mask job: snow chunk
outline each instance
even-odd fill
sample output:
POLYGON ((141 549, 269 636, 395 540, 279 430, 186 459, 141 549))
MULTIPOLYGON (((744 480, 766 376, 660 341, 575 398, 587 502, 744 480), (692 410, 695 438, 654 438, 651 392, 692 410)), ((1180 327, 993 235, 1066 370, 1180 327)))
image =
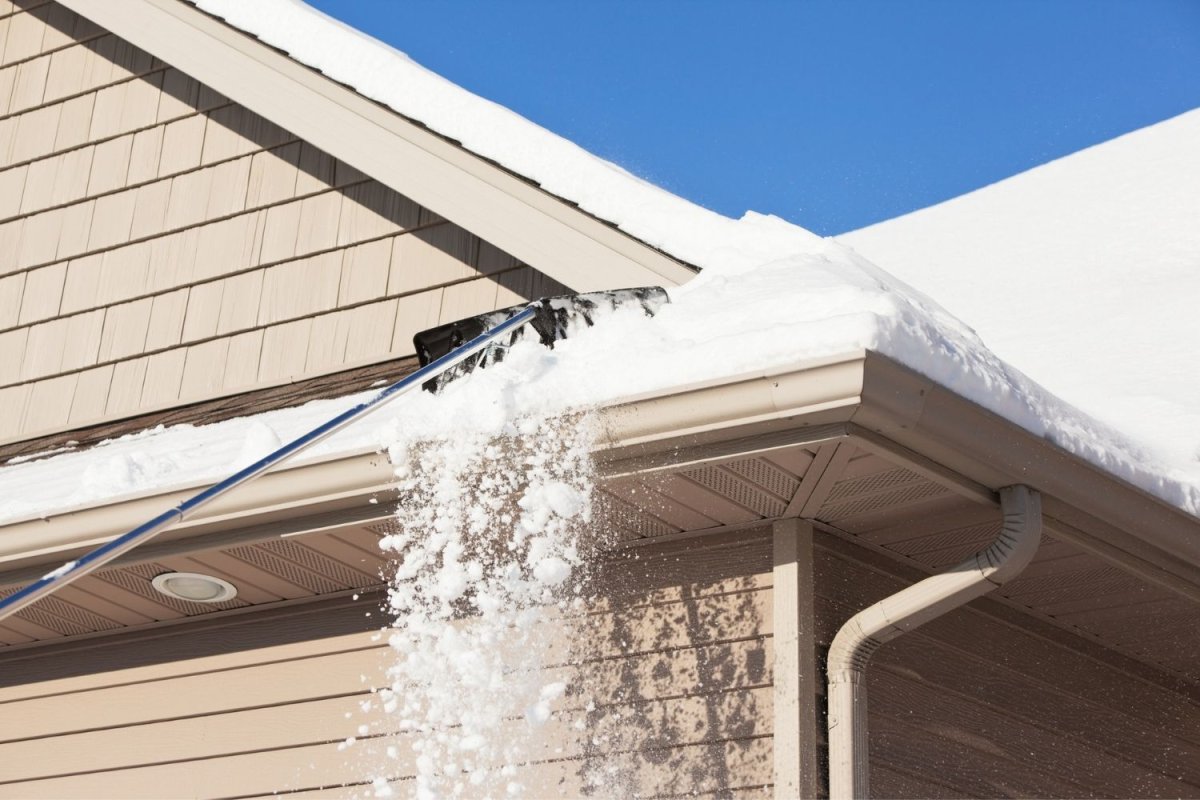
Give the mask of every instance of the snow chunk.
POLYGON ((570 625, 558 612, 572 578, 583 568, 582 539, 590 513, 592 427, 584 415, 525 418, 509 407, 503 415, 470 416, 435 441, 421 441, 397 431, 388 452, 411 463, 396 464, 401 491, 396 518, 400 531, 384 539, 384 547, 401 560, 388 594, 394 632, 390 640, 396 659, 389 672, 393 684, 383 703, 405 735, 396 741, 416 753, 415 797, 458 796, 468 784, 474 794, 520 796, 523 786, 507 779, 515 766, 528 760, 529 730, 516 727, 514 719, 535 727, 547 721, 567 687, 563 682, 544 683, 545 658, 553 642, 573 642, 570 625))

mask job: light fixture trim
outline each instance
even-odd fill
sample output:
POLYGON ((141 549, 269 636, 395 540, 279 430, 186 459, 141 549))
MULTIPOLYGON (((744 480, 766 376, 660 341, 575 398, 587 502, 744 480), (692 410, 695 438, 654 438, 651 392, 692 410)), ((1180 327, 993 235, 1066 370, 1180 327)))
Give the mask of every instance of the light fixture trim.
POLYGON ((211 604, 225 602, 237 596, 237 589, 234 585, 220 578, 199 573, 185 572, 162 573, 152 579, 152 585, 159 592, 167 596, 188 602, 211 604))

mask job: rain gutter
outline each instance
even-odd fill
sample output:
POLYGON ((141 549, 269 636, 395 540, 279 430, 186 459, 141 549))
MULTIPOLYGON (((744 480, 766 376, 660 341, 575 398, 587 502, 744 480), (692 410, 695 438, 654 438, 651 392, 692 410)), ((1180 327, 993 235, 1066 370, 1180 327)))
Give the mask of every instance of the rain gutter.
MULTIPOLYGON (((601 477, 677 467, 682 463, 794 445, 850 437, 967 496, 993 498, 998 488, 1019 483, 1034 486, 1042 493, 1046 527, 1050 532, 1136 574, 1193 599, 1200 599, 1200 520, 1116 478, 885 357, 861 350, 793 365, 621 399, 598 412, 601 434, 595 449, 601 477)), ((369 498, 390 488, 393 478, 386 456, 358 451, 269 473, 243 492, 221 499, 163 537, 169 540, 242 530, 263 540, 285 528, 300 531, 312 515, 385 518, 387 504, 368 505, 369 498)), ((57 560, 101 543, 187 495, 194 486, 0 526, 0 572, 57 560)))
MULTIPOLYGON (((600 412, 602 435, 598 456, 661 453, 672 449, 683 435, 690 442, 715 441, 743 429, 780 431, 793 426, 811 427, 814 420, 846 422, 859 402, 864 352, 857 352, 775 372, 763 372, 694 385, 681 390, 630 398, 600 412)), ((299 532, 310 517, 340 512, 364 522, 389 516, 385 503, 369 504, 371 498, 392 488, 394 477, 386 456, 375 452, 345 453, 278 469, 201 509, 161 537, 161 542, 177 542, 185 538, 221 536, 224 541, 232 531, 246 530, 245 541, 268 539, 286 532, 299 532)), ((187 498, 206 482, 115 502, 0 525, 0 574, 62 560, 111 540, 138 523, 187 498)))

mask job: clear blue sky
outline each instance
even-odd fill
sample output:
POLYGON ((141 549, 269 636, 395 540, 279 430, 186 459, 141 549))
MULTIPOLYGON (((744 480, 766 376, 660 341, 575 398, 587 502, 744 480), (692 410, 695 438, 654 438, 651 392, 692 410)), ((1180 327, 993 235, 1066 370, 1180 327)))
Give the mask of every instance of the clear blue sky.
POLYGON ((838 233, 941 201, 1076 150, 1200 106, 1200 0, 1019 0, 791 2, 690 0, 458 0, 454 2, 400 2, 396 0, 310 0, 316 7, 403 50, 420 63, 464 86, 695 202, 737 217, 747 208, 779 215, 822 234, 838 233))

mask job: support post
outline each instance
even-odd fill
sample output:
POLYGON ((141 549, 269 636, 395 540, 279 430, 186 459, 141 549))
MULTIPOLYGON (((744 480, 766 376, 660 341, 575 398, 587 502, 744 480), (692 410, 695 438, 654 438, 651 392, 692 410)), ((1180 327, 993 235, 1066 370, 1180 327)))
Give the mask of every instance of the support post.
POLYGON ((774 728, 774 777, 775 797, 779 800, 818 797, 820 784, 818 769, 817 687, 818 679, 815 654, 815 628, 813 582, 813 530, 810 522, 792 518, 773 522, 773 587, 774 651, 773 678, 774 728))

